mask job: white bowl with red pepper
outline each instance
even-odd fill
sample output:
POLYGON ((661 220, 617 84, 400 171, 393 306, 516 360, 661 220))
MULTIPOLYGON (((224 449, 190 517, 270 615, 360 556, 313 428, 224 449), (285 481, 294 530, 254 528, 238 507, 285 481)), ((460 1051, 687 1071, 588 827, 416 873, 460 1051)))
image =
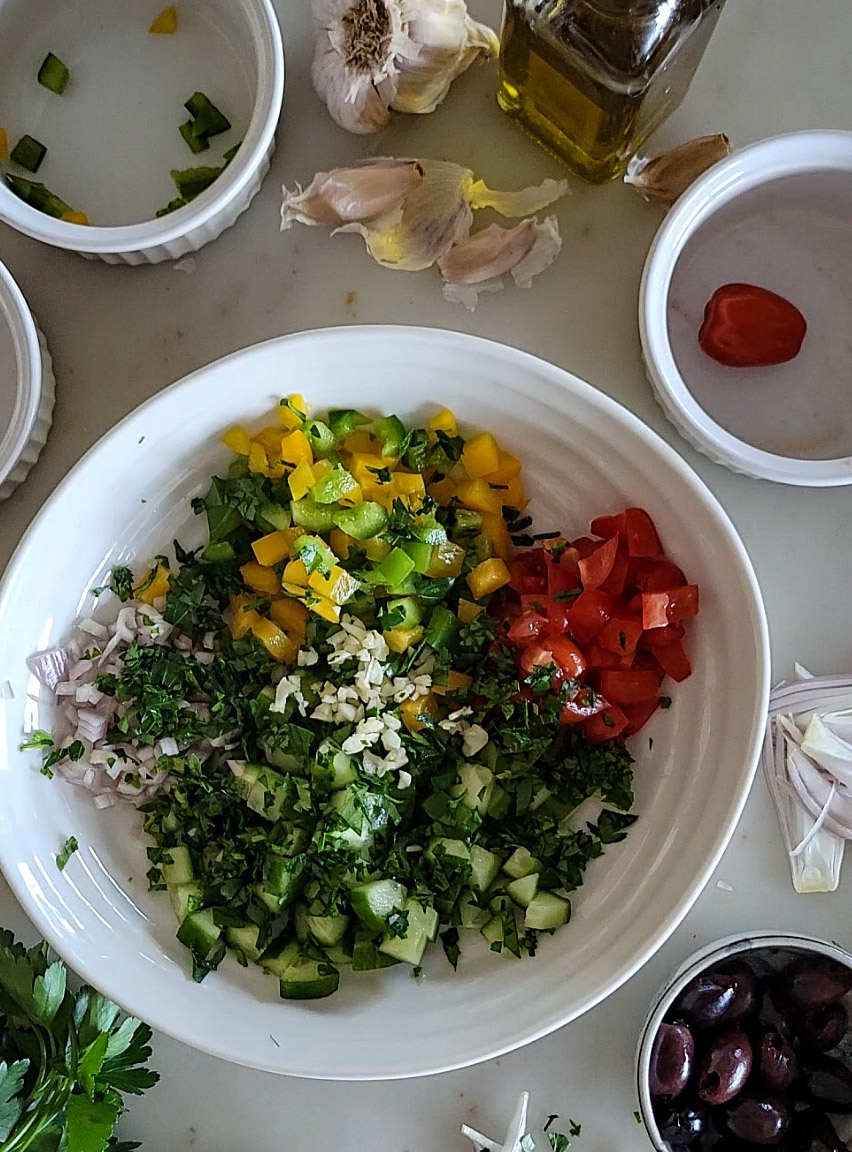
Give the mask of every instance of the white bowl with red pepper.
POLYGON ((648 377, 665 414, 692 445, 715 462, 745 475, 793 485, 830 486, 852 483, 852 410, 847 387, 851 361, 847 320, 852 299, 852 231, 847 208, 852 187, 852 132, 809 130, 766 139, 735 152, 705 173, 677 201, 654 238, 643 272, 639 308, 640 333, 648 377))

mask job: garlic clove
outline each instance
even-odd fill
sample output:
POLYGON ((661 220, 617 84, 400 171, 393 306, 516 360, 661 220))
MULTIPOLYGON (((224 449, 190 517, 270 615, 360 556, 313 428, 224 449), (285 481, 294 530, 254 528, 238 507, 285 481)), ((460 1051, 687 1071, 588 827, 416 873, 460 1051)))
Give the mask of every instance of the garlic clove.
POLYGON ((444 278, 443 296, 449 301, 462 304, 471 311, 475 309, 480 293, 496 291, 504 286, 503 274, 510 272, 517 287, 529 287, 533 278, 551 264, 562 248, 556 218, 551 216, 541 223, 531 218, 508 230, 494 223, 453 248, 438 264, 444 278))
POLYGON ((328 171, 317 173, 307 189, 288 192, 285 187, 281 213, 281 230, 286 230, 295 221, 310 225, 322 224, 335 227, 355 222, 372 221, 398 212, 406 198, 424 179, 424 170, 418 161, 380 157, 328 171))
POLYGON ((653 158, 634 156, 629 163, 624 178, 625 183, 634 185, 647 201, 660 203, 669 206, 700 176, 715 163, 729 155, 734 149, 729 138, 722 132, 693 140, 653 158))
POLYGON ((529 288, 534 277, 551 265, 560 252, 562 244, 556 217, 550 215, 540 224, 536 224, 536 235, 535 240, 529 252, 510 272, 517 287, 529 288))
POLYGON ((442 161, 426 160, 420 162, 425 178, 404 200, 400 218, 394 222, 378 221, 346 224, 335 231, 342 232, 356 232, 362 236, 372 257, 385 267, 408 271, 417 271, 431 266, 469 233, 473 217, 467 197, 467 191, 472 181, 472 171, 456 164, 442 161))
POLYGON ((541 184, 514 191, 502 191, 490 188, 481 180, 474 181, 469 190, 468 197, 473 209, 492 208, 503 216, 516 217, 531 215, 546 207, 569 192, 568 180, 545 179, 541 184))

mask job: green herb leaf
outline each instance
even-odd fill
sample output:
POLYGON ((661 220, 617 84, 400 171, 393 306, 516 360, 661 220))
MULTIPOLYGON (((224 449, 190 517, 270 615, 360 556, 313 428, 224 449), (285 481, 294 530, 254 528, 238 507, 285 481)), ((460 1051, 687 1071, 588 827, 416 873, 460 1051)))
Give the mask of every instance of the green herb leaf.
POLYGON ((92 1100, 82 1093, 73 1093, 68 1103, 65 1122, 66 1143, 67 1152, 104 1152, 117 1121, 120 1109, 120 1100, 116 1097, 92 1100))
POLYGON ((23 1110, 25 1101, 20 1096, 26 1074, 30 1065, 29 1060, 23 1059, 8 1065, 4 1062, 0 1062, 0 1146, 6 1141, 12 1132, 23 1110))
POLYGON ((63 871, 73 854, 77 852, 79 846, 76 837, 72 836, 67 838, 64 842, 61 850, 57 856, 56 861, 57 867, 59 871, 63 871))

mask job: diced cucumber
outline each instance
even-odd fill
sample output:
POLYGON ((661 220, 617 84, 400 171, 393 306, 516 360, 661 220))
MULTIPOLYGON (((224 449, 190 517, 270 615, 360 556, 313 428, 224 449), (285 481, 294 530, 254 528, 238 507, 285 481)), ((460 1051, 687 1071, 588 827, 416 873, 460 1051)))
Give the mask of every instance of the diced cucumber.
POLYGON ((512 881, 505 887, 513 902, 526 909, 537 892, 539 873, 533 872, 521 878, 512 881))
POLYGON ((299 954, 300 948, 298 941, 292 939, 268 950, 262 954, 259 963, 263 970, 276 977, 280 980, 299 954))
POLYGON ((460 535, 470 535, 479 533, 482 526, 482 514, 474 511, 462 508, 456 508, 455 513, 455 534, 460 535))
POLYGON ((359 487, 358 483, 349 471, 338 465, 325 474, 315 482, 310 491, 310 497, 316 504, 325 505, 335 505, 345 496, 359 487))
POLYGON ((260 505, 256 519, 264 521, 264 526, 268 526, 270 531, 288 529, 291 524, 291 514, 289 508, 278 504, 270 503, 265 503, 260 505))
POLYGON ((408 925, 405 934, 400 937, 385 935, 378 948, 381 952, 401 961, 415 965, 419 964, 428 942, 437 938, 437 934, 440 924, 438 915, 432 907, 423 908, 417 901, 407 899, 402 910, 408 914, 408 925))
POLYGON ((304 944, 308 938, 308 914, 307 905, 300 901, 291 906, 290 921, 292 928, 297 940, 300 944, 304 944))
POLYGON ((345 788, 356 779, 351 757, 340 749, 335 752, 331 748, 320 746, 316 760, 312 762, 310 768, 311 776, 315 781, 325 784, 329 790, 335 792, 345 788))
POLYGON ((280 996, 286 999, 316 999, 326 997, 334 993, 339 985, 339 971, 326 959, 315 958, 313 954, 302 950, 297 955, 294 961, 279 980, 280 996))
POLYGON ((290 905, 301 891, 306 879, 306 859, 302 854, 286 858, 270 851, 264 859, 263 878, 259 893, 263 901, 274 913, 290 905))
POLYGON ((473 903, 470 893, 461 897, 458 906, 460 927, 471 929, 481 929, 491 917, 489 911, 473 903))
POLYGON ((234 559, 236 555, 232 544, 228 541, 212 542, 206 546, 201 557, 204 562, 209 563, 220 563, 229 561, 234 559))
POLYGON ((412 628, 420 624, 423 616, 422 604, 412 595, 388 600, 386 605, 385 612, 397 615, 401 614, 401 618, 390 625, 383 622, 383 627, 404 628, 412 628))
POLYGON ((514 907, 508 897, 504 895, 505 906, 495 910, 493 915, 480 930, 482 934, 488 942, 492 951, 503 953, 508 952, 520 959, 521 952, 514 907))
POLYGON ((318 944, 330 946, 338 944, 346 933, 349 923, 349 918, 343 915, 333 916, 323 916, 307 914, 306 923, 308 933, 315 939, 318 944))
POLYGON ((370 939, 356 939, 352 960, 353 971, 366 971, 375 970, 397 965, 401 961, 380 951, 375 942, 370 939))
POLYGON ((303 527, 311 532, 329 532, 336 524, 336 518, 341 510, 333 504, 320 504, 307 497, 300 500, 291 501, 290 510, 294 524, 303 527))
POLYGON ((375 932, 385 932, 388 916, 403 907, 407 894, 404 886, 390 879, 381 879, 360 884, 349 892, 349 899, 353 910, 358 917, 367 927, 375 932))
MULTIPOLYGON (((488 816, 497 821, 502 821, 510 812, 512 805, 512 798, 510 793, 500 785, 495 783, 492 793, 487 812, 488 816)), ((489 745, 482 752, 483 758, 487 759, 489 752, 489 745)))
POLYGON ((296 756, 291 753, 272 747, 269 743, 264 741, 261 745, 268 761, 272 766, 288 774, 299 775, 305 775, 305 764, 296 756))
POLYGON ((492 951, 501 952, 503 947, 503 922, 501 914, 497 913, 491 916, 480 929, 481 933, 488 943, 492 951))
POLYGON ((333 525, 356 540, 364 540, 377 536, 386 526, 389 517, 383 506, 373 501, 365 501, 351 508, 339 508, 333 510, 333 525))
POLYGON ((542 930, 554 929, 567 923, 570 919, 571 909, 570 901, 547 891, 540 891, 535 894, 528 905, 524 918, 524 927, 531 929, 542 930))
POLYGON ((225 938, 228 944, 246 961, 257 961, 261 955, 261 951, 257 945, 260 931, 257 925, 247 924, 243 926, 233 926, 225 929, 225 938))
POLYGON ((201 903, 202 898, 200 887, 195 883, 170 886, 168 892, 172 909, 179 924, 183 923, 188 914, 197 910, 201 903))
POLYGON ((460 765, 459 772, 461 783, 458 794, 466 807, 485 816, 495 783, 493 773, 487 768, 482 765, 471 762, 465 762, 460 765))
POLYGON ((292 777, 283 775, 271 768, 261 764, 231 762, 231 769, 238 791, 250 809, 273 823, 280 819, 285 810, 293 805, 298 798, 298 790, 292 777))
POLYGON ((470 849, 471 879, 471 885, 478 892, 483 893, 491 886, 499 872, 501 865, 501 860, 497 855, 478 845, 473 845, 470 849))
POLYGON ((332 945, 325 946, 324 951, 328 959, 335 967, 353 965, 353 959, 354 943, 351 932, 347 932, 341 941, 332 945))
POLYGON ((182 845, 163 850, 163 857, 160 867, 164 882, 169 886, 189 884, 195 879, 195 875, 188 848, 182 845))
POLYGON ((212 910, 208 908, 201 911, 191 912, 186 915, 181 923, 177 933, 177 940, 190 950, 195 962, 202 966, 207 963, 220 941, 222 929, 215 923, 212 910))
POLYGON ((503 870, 515 879, 519 879, 531 873, 540 871, 541 863, 537 858, 533 857, 525 847, 518 847, 503 865, 503 870))
POLYGON ((446 856, 455 858, 460 861, 469 861, 471 857, 470 850, 462 840, 444 837, 435 837, 430 840, 425 852, 426 858, 434 860, 436 855, 441 855, 441 848, 446 856))

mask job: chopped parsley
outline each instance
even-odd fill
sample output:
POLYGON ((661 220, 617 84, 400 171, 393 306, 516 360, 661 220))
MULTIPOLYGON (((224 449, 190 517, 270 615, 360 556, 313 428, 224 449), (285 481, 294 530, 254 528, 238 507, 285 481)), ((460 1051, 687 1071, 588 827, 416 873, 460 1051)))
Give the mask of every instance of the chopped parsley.
POLYGON ((70 836, 64 842, 60 851, 57 855, 56 860, 57 867, 60 872, 64 870, 72 855, 78 851, 78 842, 74 836, 70 836))

